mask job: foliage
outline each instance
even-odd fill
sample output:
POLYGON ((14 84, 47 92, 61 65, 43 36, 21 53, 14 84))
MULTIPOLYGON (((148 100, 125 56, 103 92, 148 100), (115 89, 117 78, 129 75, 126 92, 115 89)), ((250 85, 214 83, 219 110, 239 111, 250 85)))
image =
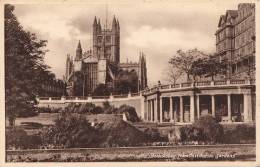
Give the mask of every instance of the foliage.
POLYGON ((115 147, 132 146, 136 146, 141 144, 139 143, 144 143, 148 141, 147 135, 141 131, 137 129, 131 125, 121 120, 116 119, 116 120, 109 122, 104 122, 104 124, 97 129, 98 133, 97 137, 95 140, 98 144, 99 142, 99 147, 115 147))
POLYGON ((120 71, 116 78, 114 93, 117 94, 128 94, 130 92, 137 92, 138 90, 138 76, 135 70, 130 71, 124 70, 126 71, 120 71))
POLYGON ((46 82, 52 81, 55 79, 55 75, 49 72, 48 69, 49 68, 44 62, 44 55, 48 51, 44 49, 46 45, 47 41, 38 39, 36 35, 27 31, 25 31, 18 21, 14 13, 14 6, 7 4, 4 9, 4 19, 5 57, 5 96, 6 116, 8 117, 10 125, 13 126, 15 122, 15 118, 20 115, 24 115, 25 112, 29 112, 30 108, 30 103, 35 101, 35 96, 41 94, 44 90, 42 85, 46 82))
POLYGON ((178 50, 174 56, 170 58, 169 64, 173 66, 171 67, 174 67, 187 75, 187 79, 190 80, 190 75, 191 75, 194 73, 192 72, 193 68, 193 64, 196 59, 201 58, 207 56, 207 55, 200 51, 196 49, 192 49, 185 52, 181 50, 178 50))
POLYGON ((254 144, 256 141, 256 130, 255 126, 241 125, 239 125, 235 127, 235 128, 224 131, 223 140, 222 142, 226 144, 254 144))
POLYGON ((37 113, 58 113, 63 111, 64 110, 60 107, 56 108, 44 107, 38 107, 35 109, 39 112, 37 113))
POLYGON ((112 92, 113 91, 109 88, 108 87, 106 84, 99 84, 95 89, 93 93, 93 96, 109 96, 112 92))
POLYGON ((191 142, 195 141, 199 142, 200 141, 204 141, 204 135, 202 129, 194 127, 195 126, 184 126, 180 128, 181 134, 181 140, 184 142, 191 142))
POLYGON ((11 128, 6 130, 6 145, 7 149, 13 149, 11 148, 21 149, 36 148, 40 146, 42 142, 40 137, 37 135, 27 135, 27 134, 23 129, 19 128, 11 128))
POLYGON ((144 130, 145 134, 147 134, 148 137, 150 142, 161 142, 165 140, 163 137, 162 138, 158 130, 159 129, 154 128, 148 128, 144 130))
POLYGON ((115 114, 116 113, 118 109, 112 105, 107 101, 103 103, 103 109, 105 114, 115 114))
POLYGON ((103 107, 97 106, 93 108, 93 114, 102 114, 104 112, 102 108, 103 107))
POLYGON ((223 134, 223 127, 210 115, 204 115, 206 116, 202 116, 197 120, 196 120, 193 126, 194 126, 194 128, 198 129, 198 132, 195 133, 201 134, 199 139, 206 142, 214 142, 212 143, 220 142, 222 138, 223 134))
POLYGON ((56 146, 57 147, 64 147, 68 148, 75 147, 89 147, 93 141, 94 134, 94 130, 90 125, 86 119, 86 118, 80 115, 73 115, 69 113, 62 113, 55 121, 55 126, 53 127, 49 127, 44 129, 41 134, 43 142, 44 145, 48 145, 51 144, 56 146))
POLYGON ((225 74, 227 67, 227 62, 223 61, 219 61, 216 56, 211 56, 207 57, 198 59, 193 63, 192 68, 193 68, 192 73, 195 76, 200 76, 204 75, 206 77, 211 77, 212 80, 214 80, 214 76, 218 75, 219 74, 225 74))
POLYGON ((127 105, 122 105, 118 108, 117 112, 118 114, 122 114, 124 113, 128 121, 135 122, 139 122, 140 120, 138 116, 134 107, 127 105))
POLYGON ((25 103, 28 104, 19 109, 19 112, 17 113, 17 117, 32 117, 38 115, 37 109, 35 108, 33 104, 29 103, 25 103))
MULTIPOLYGON (((73 77, 75 85, 73 87, 73 95, 76 96, 83 96, 83 89, 84 77, 83 73, 79 72, 81 71, 77 71, 74 73, 74 77, 73 77)), ((85 86, 84 90, 85 89, 84 91, 86 92, 87 91, 85 86)), ((84 95, 86 95, 85 93, 84 95)))
POLYGON ((68 106, 65 107, 65 111, 68 112, 73 112, 80 113, 91 114, 95 112, 93 111, 96 106, 94 105, 96 104, 90 103, 80 103, 82 104, 69 103, 68 106))

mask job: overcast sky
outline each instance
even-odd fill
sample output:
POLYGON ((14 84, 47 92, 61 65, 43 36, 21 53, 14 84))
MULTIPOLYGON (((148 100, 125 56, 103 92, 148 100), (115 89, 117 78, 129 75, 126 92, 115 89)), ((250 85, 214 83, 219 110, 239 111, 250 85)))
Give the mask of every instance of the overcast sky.
MULTIPOLYGON (((237 9, 237 4, 231 1, 227 3, 212 1, 206 1, 194 4, 190 3, 170 3, 166 1, 162 1, 161 3, 140 1, 139 3, 108 3, 108 22, 111 26, 112 19, 114 14, 119 19, 121 31, 121 63, 127 60, 137 61, 139 56, 140 51, 144 52, 147 58, 148 80, 150 84, 154 84, 159 80, 164 80, 163 72, 170 57, 179 49, 187 50, 188 49, 197 48, 207 53, 211 53, 215 51, 215 33, 220 15, 225 13, 226 9, 237 9)), ((15 13, 19 21, 25 29, 37 34, 39 38, 48 40, 47 48, 50 50, 46 55, 45 61, 51 68, 58 78, 62 78, 65 72, 66 53, 74 56, 78 41, 80 40, 84 51, 92 47, 92 27, 94 16, 101 18, 101 24, 105 25, 106 5, 102 3, 94 4, 87 3, 78 5, 64 4, 32 5, 24 4, 15 5, 15 13)))

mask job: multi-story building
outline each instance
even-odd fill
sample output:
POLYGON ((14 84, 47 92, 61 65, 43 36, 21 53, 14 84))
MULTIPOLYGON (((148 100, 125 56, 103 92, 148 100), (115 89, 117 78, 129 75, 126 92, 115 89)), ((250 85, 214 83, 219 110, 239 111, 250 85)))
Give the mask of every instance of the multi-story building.
POLYGON ((227 10, 225 15, 221 15, 219 21, 218 25, 218 29, 215 34, 216 36, 216 52, 221 62, 222 61, 227 61, 228 64, 226 78, 234 78, 255 77, 255 4, 251 3, 242 3, 238 5, 238 10, 227 10))
POLYGON ((140 90, 144 89, 147 85, 147 75, 146 62, 145 57, 143 53, 140 55, 138 63, 120 63, 120 29, 119 22, 114 16, 112 23, 112 28, 108 29, 106 25, 103 29, 99 20, 95 16, 93 26, 93 48, 83 53, 83 50, 79 41, 74 61, 70 55, 67 56, 66 67, 66 71, 65 78, 67 85, 67 89, 68 95, 72 96, 76 93, 73 91, 77 86, 76 82, 78 82, 77 76, 75 76, 75 72, 80 72, 83 76, 83 82, 82 89, 83 95, 91 94, 99 84, 106 84, 111 87, 113 87, 118 73, 121 70, 131 69, 135 71, 138 77, 138 87, 140 90))

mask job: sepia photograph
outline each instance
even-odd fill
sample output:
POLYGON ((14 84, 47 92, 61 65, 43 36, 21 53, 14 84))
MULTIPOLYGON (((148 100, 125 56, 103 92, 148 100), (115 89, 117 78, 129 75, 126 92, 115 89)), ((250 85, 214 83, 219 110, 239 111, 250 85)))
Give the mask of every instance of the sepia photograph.
POLYGON ((4 108, 1 116, 5 124, 4 133, 0 135, 4 139, 5 164, 13 164, 39 162, 138 162, 142 163, 149 162, 223 162, 256 162, 256 120, 257 116, 256 79, 256 8, 258 1, 245 2, 233 1, 177 1, 138 0, 134 1, 55 1, 56 3, 49 1, 18 3, 14 1, 2 2, 4 34, 3 39, 3 55, 4 108))

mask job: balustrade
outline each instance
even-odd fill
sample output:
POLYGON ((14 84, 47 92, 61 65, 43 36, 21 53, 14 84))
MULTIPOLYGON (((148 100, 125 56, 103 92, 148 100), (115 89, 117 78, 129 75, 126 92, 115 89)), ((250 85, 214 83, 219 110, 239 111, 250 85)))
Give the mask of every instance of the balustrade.
POLYGON ((217 81, 214 81, 214 85, 226 85, 227 84, 226 80, 221 80, 217 81))
POLYGON ((211 83, 211 81, 205 81, 201 82, 196 82, 196 86, 209 86, 211 83))
POLYGON ((245 84, 245 80, 232 80, 231 79, 230 84, 245 84))
POLYGON ((181 87, 191 87, 192 83, 183 83, 182 82, 181 87))

